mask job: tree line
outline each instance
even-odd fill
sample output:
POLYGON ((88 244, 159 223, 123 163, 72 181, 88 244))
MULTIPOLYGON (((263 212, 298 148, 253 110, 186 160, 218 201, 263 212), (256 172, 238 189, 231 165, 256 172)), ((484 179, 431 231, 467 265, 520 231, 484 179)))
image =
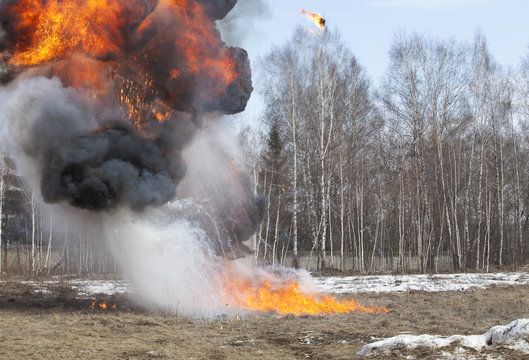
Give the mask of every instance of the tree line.
POLYGON ((42 201, 36 190, 26 183, 20 176, 13 161, 4 150, 0 163, 0 274, 16 274, 46 276, 53 275, 72 275, 80 277, 86 277, 104 274, 109 275, 117 274, 117 263, 115 258, 111 255, 97 232, 82 224, 58 224, 52 211, 42 201))
POLYGON ((416 34, 396 34, 389 53, 389 65, 379 87, 372 86, 366 73, 338 34, 327 29, 319 34, 298 29, 287 43, 272 50, 258 65, 261 70, 259 88, 264 99, 263 128, 245 128, 241 141, 249 154, 248 163, 253 172, 257 192, 265 194, 269 205, 266 216, 254 240, 255 260, 260 263, 307 267, 312 270, 328 268, 366 272, 438 271, 471 269, 488 271, 493 267, 518 267, 528 262, 529 160, 529 57, 518 71, 506 70, 496 63, 482 34, 477 33, 472 44, 432 38, 416 34))
MULTIPOLYGON (((364 70, 338 33, 328 30, 314 33, 298 29, 287 43, 274 49, 257 64, 257 87, 265 101, 260 128, 246 127, 241 131, 240 139, 257 194, 263 194, 267 200, 266 215, 253 239, 254 259, 258 264, 303 267, 311 270, 332 269, 365 273, 462 270, 488 271, 498 267, 519 267, 527 264, 529 257, 529 131, 529 55, 517 71, 504 69, 493 59, 484 36, 478 33, 471 44, 431 38, 417 34, 397 34, 389 51, 389 67, 377 87, 373 86, 364 70)), ((78 223, 59 233, 52 214, 30 188, 19 177, 9 157, 3 156, 0 163, 0 272, 34 274, 73 274, 80 276, 115 273, 118 265, 98 236, 78 223)))

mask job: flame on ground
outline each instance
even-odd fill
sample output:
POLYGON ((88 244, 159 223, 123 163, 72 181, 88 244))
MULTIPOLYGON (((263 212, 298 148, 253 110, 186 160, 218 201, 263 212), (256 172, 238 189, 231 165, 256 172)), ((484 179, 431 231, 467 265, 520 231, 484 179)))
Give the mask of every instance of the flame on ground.
POLYGON ((291 279, 285 280, 271 279, 263 280, 259 280, 244 278, 234 278, 228 277, 225 286, 225 290, 226 296, 233 300, 235 305, 247 310, 269 312, 274 312, 284 315, 290 314, 297 315, 315 315, 339 313, 346 313, 357 311, 379 314, 383 314, 387 313, 391 310, 381 306, 362 306, 353 299, 345 300, 339 300, 332 296, 304 292, 300 284, 291 279))
POLYGON ((318 13, 312 12, 302 9, 300 13, 305 15, 313 22, 319 27, 319 29, 323 30, 325 26, 325 19, 318 13))
POLYGON ((106 300, 104 300, 100 302, 96 301, 92 301, 91 305, 90 306, 91 309, 95 309, 112 310, 116 310, 117 308, 117 304, 114 304, 110 306, 107 304, 106 300))

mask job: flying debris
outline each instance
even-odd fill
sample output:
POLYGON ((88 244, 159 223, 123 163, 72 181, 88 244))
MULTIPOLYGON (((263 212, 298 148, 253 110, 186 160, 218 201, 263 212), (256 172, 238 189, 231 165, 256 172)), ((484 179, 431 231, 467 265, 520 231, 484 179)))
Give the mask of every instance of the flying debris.
POLYGON ((326 22, 326 20, 318 13, 311 12, 303 9, 301 10, 301 14, 303 14, 307 16, 307 18, 308 18, 317 25, 319 29, 323 30, 325 26, 326 22))

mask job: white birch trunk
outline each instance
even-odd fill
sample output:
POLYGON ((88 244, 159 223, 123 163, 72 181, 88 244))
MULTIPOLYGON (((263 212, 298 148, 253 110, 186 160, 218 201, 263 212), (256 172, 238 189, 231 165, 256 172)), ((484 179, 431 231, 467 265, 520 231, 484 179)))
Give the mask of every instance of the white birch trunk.
POLYGON ((504 176, 503 153, 503 139, 500 135, 499 148, 499 163, 497 167, 498 194, 499 225, 500 239, 499 261, 499 265, 502 266, 503 264, 504 235, 504 176))
POLYGON ((5 166, 6 166, 5 157, 2 157, 2 161, 0 171, 0 277, 4 269, 7 264, 3 264, 2 260, 3 260, 2 256, 3 234, 3 212, 5 192, 5 186, 6 188, 5 179, 5 175, 4 177, 6 171, 5 166))
POLYGON ((50 226, 48 242, 46 255, 45 266, 49 275, 51 270, 49 265, 51 249, 52 238, 53 230, 53 217, 54 216, 50 215, 50 226))
MULTIPOLYGON (((476 254, 476 270, 480 269, 480 255, 481 237, 482 215, 483 211, 482 210, 482 192, 483 194, 482 184, 484 168, 484 157, 485 153, 484 148, 484 142, 482 138, 481 152, 480 157, 480 166, 478 184, 478 202, 477 206, 478 212, 478 222, 476 242, 477 243, 476 248, 477 253, 476 254)), ((481 264, 485 264, 482 261, 481 264)))
POLYGON ((276 256, 277 246, 279 235, 279 226, 280 212, 281 198, 281 194, 279 194, 278 198, 277 209, 275 227, 274 241, 273 248, 272 261, 272 265, 275 265, 276 261, 276 256))
POLYGON ((296 112, 294 91, 292 88, 292 107, 291 120, 293 143, 293 192, 293 216, 292 220, 293 232, 293 264, 294 268, 299 268, 298 249, 298 234, 297 223, 298 201, 298 189, 297 182, 298 172, 297 135, 297 125, 296 112))
POLYGON ((341 232, 340 239, 340 269, 342 272, 345 271, 344 247, 345 238, 344 233, 345 208, 344 197, 344 192, 343 169, 343 165, 342 154, 340 154, 340 234, 341 232))
POLYGON ((36 237, 36 209, 35 204, 34 189, 32 189, 31 198, 31 205, 30 203, 32 214, 32 226, 31 245, 32 243, 31 252, 31 270, 32 274, 35 274, 35 265, 36 237))

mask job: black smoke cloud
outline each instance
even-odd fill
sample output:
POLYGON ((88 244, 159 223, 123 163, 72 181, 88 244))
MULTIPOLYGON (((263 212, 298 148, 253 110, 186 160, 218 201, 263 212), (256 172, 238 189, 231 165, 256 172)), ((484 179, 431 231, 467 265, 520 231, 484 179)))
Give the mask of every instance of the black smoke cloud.
POLYGON ((5 101, 6 112, 15 149, 24 154, 30 166, 40 180, 40 191, 44 200, 49 203, 66 202, 75 207, 96 211, 126 206, 138 211, 150 205, 161 205, 174 197, 176 187, 185 174, 186 168, 181 158, 181 150, 196 130, 189 115, 184 113, 173 113, 173 118, 163 125, 156 122, 149 123, 141 134, 127 122, 110 120, 118 117, 119 110, 103 112, 87 99, 83 92, 72 88, 65 88, 58 78, 33 77, 19 81, 1 97, 5 101))
POLYGON ((72 206, 93 210, 106 209, 124 203, 137 210, 141 210, 148 205, 161 205, 174 196, 176 186, 185 173, 185 168, 177 155, 169 156, 165 152, 170 148, 163 142, 161 137, 157 137, 153 140, 148 140, 140 136, 127 125, 116 123, 96 132, 71 138, 63 147, 63 154, 58 158, 54 152, 50 152, 43 170, 41 185, 42 194, 45 201, 52 202, 69 201, 72 206))
POLYGON ((197 2, 201 4, 205 11, 209 16, 211 18, 215 20, 220 20, 224 18, 233 8, 237 4, 237 0, 198 0, 197 2))

